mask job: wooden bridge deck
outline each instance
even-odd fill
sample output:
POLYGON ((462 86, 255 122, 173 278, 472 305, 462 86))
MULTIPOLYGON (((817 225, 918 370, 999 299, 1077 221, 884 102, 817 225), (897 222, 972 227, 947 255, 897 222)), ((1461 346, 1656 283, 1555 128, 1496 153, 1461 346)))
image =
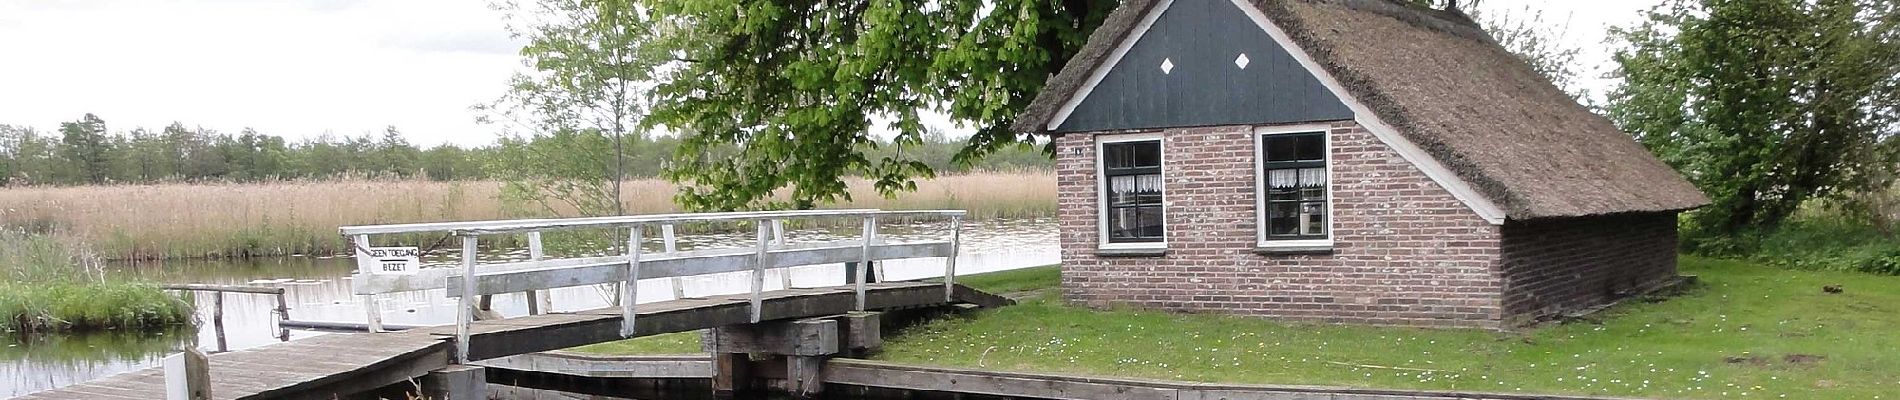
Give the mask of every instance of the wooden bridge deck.
MULTIPOLYGON (((333 334, 209 356, 211 395, 216 399, 311 398, 330 399, 409 380, 452 364, 454 325, 390 333, 333 334)), ((619 307, 569 313, 546 314, 477 322, 471 325, 470 361, 481 360, 618 340, 621 319, 619 307)), ((639 304, 635 337, 750 323, 749 294, 639 304)), ((842 314, 855 309, 855 292, 849 287, 774 290, 762 294, 761 320, 797 319, 842 314)), ((156 399, 165 397, 163 369, 155 367, 116 375, 76 385, 25 395, 19 399, 156 399)), ((942 283, 895 282, 866 285, 866 309, 883 310, 947 305, 942 283)), ((993 307, 1010 303, 1007 299, 958 285, 951 294, 955 301, 993 307)))

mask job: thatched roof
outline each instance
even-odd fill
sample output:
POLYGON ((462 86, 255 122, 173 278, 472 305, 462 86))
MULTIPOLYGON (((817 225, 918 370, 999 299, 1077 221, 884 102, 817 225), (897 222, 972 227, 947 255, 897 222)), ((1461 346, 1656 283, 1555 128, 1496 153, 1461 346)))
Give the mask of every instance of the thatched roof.
MULTIPOLYGON (((1509 220, 1690 209, 1709 202, 1701 192, 1607 120, 1580 105, 1499 45, 1462 13, 1413 6, 1389 0, 1249 0, 1355 97, 1382 120, 1501 207, 1509 220)), ((1126 0, 1045 88, 1014 125, 1017 131, 1043 133, 1054 114, 1079 88, 1135 26, 1156 0, 1126 0)))

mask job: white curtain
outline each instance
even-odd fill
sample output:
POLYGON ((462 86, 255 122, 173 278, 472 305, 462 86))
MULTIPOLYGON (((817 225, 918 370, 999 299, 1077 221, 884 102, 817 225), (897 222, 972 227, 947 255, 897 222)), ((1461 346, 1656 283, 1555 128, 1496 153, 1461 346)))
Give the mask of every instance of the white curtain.
POLYGON ((1309 188, 1321 187, 1325 185, 1327 177, 1325 168, 1304 168, 1302 169, 1286 169, 1268 170, 1268 180, 1270 187, 1277 189, 1287 189, 1302 186, 1309 188))

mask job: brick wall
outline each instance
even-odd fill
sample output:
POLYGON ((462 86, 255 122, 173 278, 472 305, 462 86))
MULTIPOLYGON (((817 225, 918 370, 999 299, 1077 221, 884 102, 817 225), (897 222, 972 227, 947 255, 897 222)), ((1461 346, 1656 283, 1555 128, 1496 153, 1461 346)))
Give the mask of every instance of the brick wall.
POLYGON ((1520 325, 1563 313, 1597 305, 1657 286, 1676 276, 1677 213, 1665 212, 1595 217, 1513 222, 1504 226, 1502 274, 1506 288, 1503 304, 1507 315, 1506 326, 1520 325))
POLYGON ((1503 282, 1494 269, 1500 261, 1500 229, 1479 217, 1365 130, 1350 122, 1338 122, 1330 130, 1333 187, 1334 251, 1327 255, 1258 255, 1252 252, 1256 245, 1254 140, 1249 126, 1172 129, 1164 132, 1164 195, 1167 254, 1153 257, 1098 257, 1098 201, 1094 135, 1069 134, 1056 137, 1059 211, 1063 267, 1062 282, 1065 299, 1093 306, 1116 304, 1186 312, 1215 312, 1309 321, 1414 326, 1501 328, 1503 282))

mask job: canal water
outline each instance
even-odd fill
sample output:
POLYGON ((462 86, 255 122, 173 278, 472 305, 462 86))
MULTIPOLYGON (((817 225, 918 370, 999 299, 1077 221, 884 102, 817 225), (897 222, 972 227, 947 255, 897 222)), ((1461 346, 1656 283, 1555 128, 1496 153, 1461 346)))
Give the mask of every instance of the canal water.
MULTIPOLYGON (((352 294, 350 280, 356 264, 348 258, 303 256, 263 259, 153 262, 115 266, 114 272, 166 283, 240 284, 284 288, 292 320, 362 323, 366 318, 365 307, 374 307, 386 324, 417 325, 451 324, 456 320, 456 301, 438 290, 378 295, 370 305, 352 294)), ((0 350, 0 394, 12 397, 151 366, 174 349, 192 345, 209 353, 222 350, 211 322, 213 293, 195 293, 201 323, 196 328, 146 334, 104 333, 8 339, 0 350)), ((1054 219, 998 219, 965 221, 957 267, 961 275, 1054 264, 1060 260, 1054 219)), ((226 293, 224 297, 224 350, 237 350, 280 342, 273 295, 226 293)), ((819 265, 768 271, 765 279, 768 290, 781 288, 788 282, 797 288, 844 285, 843 265, 819 265)), ((679 278, 679 289, 691 297, 749 292, 748 272, 679 278)), ((557 289, 551 292, 552 309, 557 312, 600 308, 610 304, 611 289, 587 286, 557 289)), ((889 242, 944 239, 948 231, 940 223, 881 223, 879 236, 889 242)), ((894 260, 884 264, 881 278, 895 280, 930 278, 942 275, 944 259, 894 260)), ((749 233, 680 235, 679 250, 750 245, 755 234, 749 233)), ((788 229, 785 241, 791 244, 856 239, 856 230, 788 229)), ((672 278, 640 281, 639 302, 668 301, 676 294, 672 278)), ((527 296, 510 294, 494 296, 494 309, 509 317, 527 314, 527 296)), ((525 249, 484 249, 480 258, 489 261, 527 258, 525 249)), ((424 255, 424 265, 450 267, 459 261, 447 251, 424 255)), ((289 340, 325 334, 291 329, 289 340)), ((646 251, 657 251, 658 243, 651 243, 646 251)))

